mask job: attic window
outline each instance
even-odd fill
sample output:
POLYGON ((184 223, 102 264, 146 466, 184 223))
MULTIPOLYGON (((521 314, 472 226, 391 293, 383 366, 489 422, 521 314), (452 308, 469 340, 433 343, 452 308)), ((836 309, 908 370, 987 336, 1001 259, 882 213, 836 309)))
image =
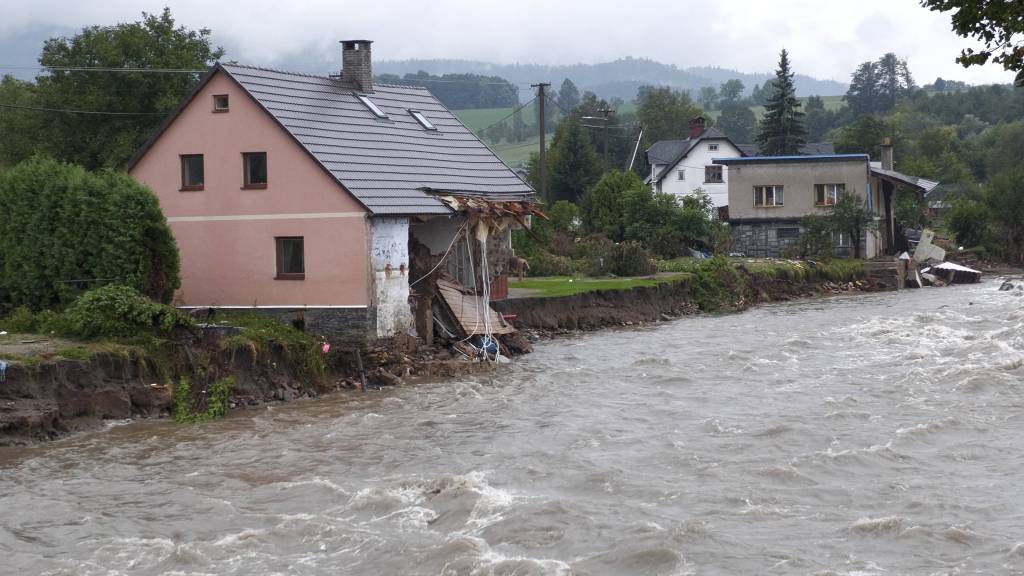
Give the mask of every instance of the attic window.
POLYGON ((229 96, 226 94, 222 94, 213 96, 214 105, 213 112, 229 112, 229 96))
POLYGON ((718 151, 719 149, 719 145, 717 144, 709 144, 708 147, 709 151, 718 151))
POLYGON ((360 101, 364 105, 378 118, 387 118, 386 113, 381 110, 377 105, 366 96, 360 94, 356 94, 356 96, 360 101))
POLYGON ((413 110, 409 110, 410 115, 421 125, 427 130, 437 130, 436 126, 429 121, 421 112, 413 110))

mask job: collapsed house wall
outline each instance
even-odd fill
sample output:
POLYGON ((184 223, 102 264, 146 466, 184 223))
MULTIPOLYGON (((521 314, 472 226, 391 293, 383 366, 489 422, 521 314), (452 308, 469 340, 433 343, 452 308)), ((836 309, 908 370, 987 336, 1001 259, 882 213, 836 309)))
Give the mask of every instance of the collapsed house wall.
POLYGON ((376 320, 376 337, 385 338, 409 332, 413 325, 413 318, 409 303, 410 290, 409 285, 409 218, 372 218, 371 223, 371 234, 372 238, 370 259, 374 285, 373 295, 376 320))

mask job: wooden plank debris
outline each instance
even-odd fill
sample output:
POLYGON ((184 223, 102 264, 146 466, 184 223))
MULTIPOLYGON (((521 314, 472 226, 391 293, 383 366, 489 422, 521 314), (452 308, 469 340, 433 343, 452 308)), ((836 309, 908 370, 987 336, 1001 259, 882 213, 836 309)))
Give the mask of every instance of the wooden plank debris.
POLYGON ((481 297, 465 292, 459 284, 447 279, 442 278, 437 280, 438 294, 446 304, 465 335, 484 335, 488 333, 485 327, 485 316, 481 312, 486 309, 487 318, 490 325, 490 334, 497 335, 513 333, 515 329, 496 312, 484 303, 481 297))

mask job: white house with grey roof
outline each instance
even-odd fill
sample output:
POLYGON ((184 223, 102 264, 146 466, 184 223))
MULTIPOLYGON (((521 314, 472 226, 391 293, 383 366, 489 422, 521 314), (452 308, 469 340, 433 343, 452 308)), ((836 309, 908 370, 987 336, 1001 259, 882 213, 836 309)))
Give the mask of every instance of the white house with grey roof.
MULTIPOLYGON (((717 128, 707 128, 703 116, 690 119, 688 139, 664 140, 654 143, 645 153, 651 172, 646 180, 655 191, 672 194, 679 198, 693 194, 698 188, 708 194, 716 207, 720 209, 728 205, 728 168, 720 164, 716 164, 713 160, 759 155, 758 147, 753 144, 736 143, 717 128)), ((800 148, 801 155, 818 155, 835 153, 831 143, 809 143, 800 148)))
MULTIPOLYGON (((456 236, 471 230, 481 246, 501 246, 515 222, 504 216, 531 213, 533 190, 423 87, 373 84, 370 41, 343 41, 341 75, 315 76, 234 64, 216 64, 130 163, 129 172, 156 192, 179 246, 182 284, 175 298, 179 306, 256 309, 295 321, 317 334, 362 338, 388 337, 412 330, 410 244, 424 244, 437 259, 455 245, 456 236)), ((504 262, 496 262, 491 276, 501 274, 504 262)), ((457 260, 452 259, 453 272, 460 272, 457 260)))

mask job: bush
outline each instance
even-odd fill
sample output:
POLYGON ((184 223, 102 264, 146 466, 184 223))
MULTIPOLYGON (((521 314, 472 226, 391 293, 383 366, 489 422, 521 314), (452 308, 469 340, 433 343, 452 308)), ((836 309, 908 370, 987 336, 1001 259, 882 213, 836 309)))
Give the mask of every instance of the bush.
POLYGON ((177 329, 191 327, 194 323, 190 317, 174 308, 148 299, 133 288, 121 285, 109 285, 86 293, 68 307, 63 316, 67 324, 66 329, 73 335, 86 338, 107 337, 132 337, 143 333, 169 335, 177 329))
POLYGON ((6 317, 0 323, 0 329, 15 333, 33 333, 39 331, 39 322, 36 316, 32 311, 25 307, 19 307, 6 317))
POLYGON ((593 234, 577 242, 573 249, 572 256, 579 267, 579 272, 591 276, 601 276, 612 273, 614 259, 615 245, 612 241, 600 234, 593 234))
POLYGON ((988 229, 989 219, 988 211, 983 205, 964 199, 955 202, 948 216, 948 227, 955 235, 958 244, 965 247, 973 247, 983 243, 988 229))
POLYGON ((801 219, 800 223, 802 230, 798 241, 787 249, 785 255, 801 259, 830 260, 834 255, 833 227, 827 216, 821 215, 808 215, 801 219))
POLYGON ((24 306, 34 310, 64 308, 76 299, 85 287, 95 287, 97 283, 114 281, 131 287, 157 301, 168 302, 180 284, 177 248, 155 196, 145 187, 123 172, 107 171, 92 173, 79 167, 36 156, 0 173, 0 205, 3 213, 0 219, 0 310, 24 306))
POLYGON ((620 276, 645 276, 657 273, 657 267, 650 252, 638 242, 627 241, 617 245, 613 251, 611 273, 620 276))
POLYGON ((530 267, 528 272, 530 276, 557 276, 572 275, 574 271, 573 261, 569 258, 564 256, 557 256, 544 251, 539 251, 532 257, 528 258, 530 267))

